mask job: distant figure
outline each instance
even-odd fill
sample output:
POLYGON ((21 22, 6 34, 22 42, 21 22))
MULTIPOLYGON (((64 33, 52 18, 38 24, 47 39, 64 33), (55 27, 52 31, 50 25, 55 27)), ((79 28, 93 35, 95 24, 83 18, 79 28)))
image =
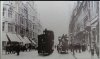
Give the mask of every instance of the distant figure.
POLYGON ((94 56, 94 48, 92 46, 91 51, 91 55, 94 56))
POLYGON ((10 53, 10 49, 8 48, 10 48, 10 44, 9 44, 7 45, 6 46, 6 54, 9 54, 10 53))
POLYGON ((15 48, 16 48, 17 55, 19 55, 20 51, 20 45, 18 43, 15 48))
POLYGON ((72 44, 72 49, 73 55, 75 55, 75 51, 74 53, 75 48, 75 44, 72 44))
POLYGON ((55 50, 57 46, 55 44, 55 50))
POLYGON ((96 47, 96 53, 99 59, 99 47, 96 47))
POLYGON ((30 43, 28 47, 28 48, 30 52, 32 47, 30 43))

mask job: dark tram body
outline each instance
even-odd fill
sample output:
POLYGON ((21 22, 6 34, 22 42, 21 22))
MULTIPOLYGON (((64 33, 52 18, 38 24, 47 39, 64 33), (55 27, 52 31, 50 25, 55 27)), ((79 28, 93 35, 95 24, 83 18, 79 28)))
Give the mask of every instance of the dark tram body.
POLYGON ((54 35, 53 31, 47 30, 46 30, 42 33, 44 34, 38 35, 38 54, 41 55, 48 55, 52 53, 53 51, 54 39, 54 35))
POLYGON ((65 36, 61 36, 63 37, 59 38, 59 44, 57 45, 57 49, 58 53, 64 54, 68 53, 68 48, 69 48, 68 44, 68 40, 65 36))

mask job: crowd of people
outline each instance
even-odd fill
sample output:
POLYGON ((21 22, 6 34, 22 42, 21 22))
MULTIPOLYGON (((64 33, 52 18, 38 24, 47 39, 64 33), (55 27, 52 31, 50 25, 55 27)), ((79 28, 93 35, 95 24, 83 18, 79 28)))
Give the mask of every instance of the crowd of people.
POLYGON ((5 47, 5 53, 8 54, 15 54, 16 53, 18 55, 21 53, 19 52, 30 51, 34 49, 36 48, 31 44, 30 43, 28 44, 23 44, 25 45, 21 44, 17 43, 18 44, 10 44, 8 43, 5 47))
MULTIPOLYGON (((67 47, 66 51, 68 51, 68 50, 71 51, 73 53, 73 55, 75 55, 75 53, 81 53, 81 52, 84 52, 87 50, 91 53, 91 56, 94 56, 95 53, 96 53, 96 55, 99 57, 99 49, 96 46, 92 47, 89 50, 88 47, 86 45, 81 45, 81 44, 69 44, 67 47)), ((63 50, 64 48, 61 48, 61 45, 58 44, 57 46, 55 46, 55 49, 57 47, 57 51, 59 51, 59 50, 63 50), (60 48, 59 48, 60 47, 60 48)))
POLYGON ((71 51, 71 53, 72 51, 74 55, 75 53, 75 51, 80 53, 86 51, 86 46, 85 45, 75 44, 70 44, 69 48, 71 51))
POLYGON ((68 51, 69 50, 74 53, 72 54, 75 54, 75 51, 81 53, 81 51, 85 51, 86 50, 86 46, 85 45, 75 44, 72 44, 68 45, 65 49, 65 45, 64 48, 60 48, 62 47, 60 46, 64 47, 62 46, 64 45, 57 45, 57 49, 58 51, 61 50, 66 49, 68 51))

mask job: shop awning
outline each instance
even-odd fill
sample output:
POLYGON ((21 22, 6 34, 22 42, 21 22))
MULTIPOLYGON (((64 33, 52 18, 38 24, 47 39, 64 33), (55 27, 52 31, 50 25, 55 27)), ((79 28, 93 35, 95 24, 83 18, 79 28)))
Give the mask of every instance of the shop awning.
POLYGON ((24 38, 27 43, 31 43, 27 37, 24 37, 24 38))
POLYGON ((35 44, 37 43, 33 40, 31 40, 33 44, 35 44))
POLYGON ((21 41, 15 33, 14 36, 17 40, 18 38, 18 42, 22 42, 22 39, 21 41))
POLYGON ((2 32, 2 35, 1 40, 4 41, 8 41, 7 37, 5 32, 2 32))
POLYGON ((11 41, 22 42, 16 35, 17 34, 8 33, 7 34, 11 41))
POLYGON ((19 35, 17 35, 19 39, 20 38, 24 44, 31 43, 27 37, 24 37, 24 38, 19 35))
POLYGON ((26 41, 26 40, 19 35, 17 35, 19 39, 21 39, 24 44, 28 43, 26 41))

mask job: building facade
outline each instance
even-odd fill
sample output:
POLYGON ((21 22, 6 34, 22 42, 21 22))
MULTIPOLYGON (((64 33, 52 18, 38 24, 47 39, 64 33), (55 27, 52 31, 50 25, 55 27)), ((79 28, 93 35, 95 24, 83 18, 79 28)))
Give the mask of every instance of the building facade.
POLYGON ((78 44, 86 45, 88 47, 89 45, 90 48, 94 46, 98 47, 99 43, 99 8, 100 4, 99 6, 99 1, 79 1, 78 0, 77 5, 73 11, 72 16, 72 18, 70 22, 69 27, 70 41, 75 44, 80 43, 78 44))
MULTIPOLYGON (((5 1, 7 2, 3 2, 2 17, 2 32, 3 33, 5 33, 5 37, 8 35, 9 37, 10 33, 12 36, 12 34, 16 35, 16 41, 21 40, 22 41, 18 41, 20 42, 23 42, 24 41, 24 43, 30 43, 28 42, 35 44, 37 47, 38 36, 41 32, 42 34, 42 25, 40 24, 40 20, 38 19, 37 12, 34 7, 34 1, 30 2, 32 1, 22 2, 24 1, 5 1), (24 40, 22 40, 20 39, 22 39, 24 40), (20 35, 20 38, 19 37, 20 35)), ((6 40, 4 39, 1 40, 3 41, 6 41, 10 39, 6 38, 6 40)), ((2 33, 2 35, 2 39, 4 36, 2 33)), ((6 45, 6 43, 3 43, 3 45, 6 45)), ((10 41, 12 41, 11 39, 10 41)))

